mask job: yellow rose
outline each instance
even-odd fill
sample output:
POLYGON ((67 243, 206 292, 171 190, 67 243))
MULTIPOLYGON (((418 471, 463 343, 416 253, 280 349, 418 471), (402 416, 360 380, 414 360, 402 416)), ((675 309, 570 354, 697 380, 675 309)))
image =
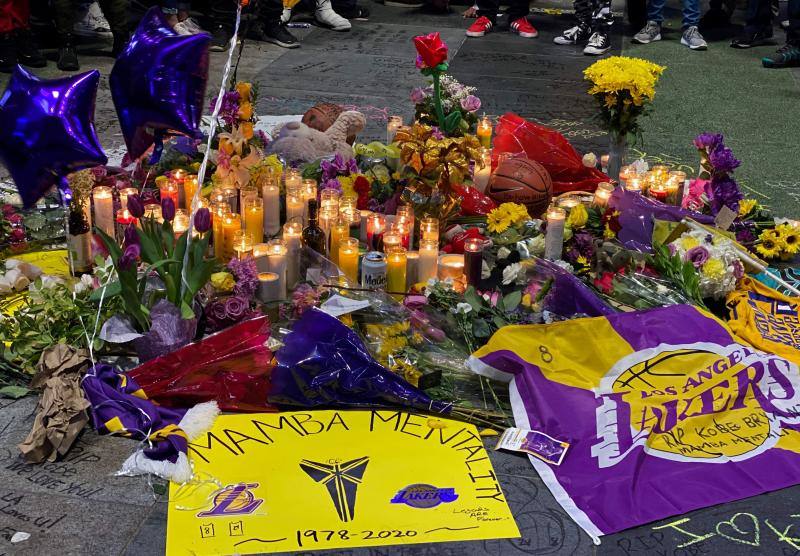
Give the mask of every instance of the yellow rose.
POLYGON ((225 272, 218 272, 213 274, 212 273, 210 280, 213 287, 220 292, 227 292, 232 291, 235 284, 235 281, 231 273, 225 272))
POLYGON ((583 204, 578 204, 570 210, 569 215, 567 219, 567 225, 574 229, 581 228, 585 226, 588 220, 588 212, 583 204))
POLYGON ((240 104, 238 112, 238 116, 240 120, 250 120, 253 115, 253 110, 251 102, 244 102, 240 104))
POLYGON ((242 123, 239 127, 240 133, 244 136, 246 140, 250 140, 253 136, 254 132, 254 126, 252 122, 247 121, 242 123))
POLYGON ((251 96, 252 86, 249 82, 238 82, 236 85, 236 90, 239 94, 242 101, 247 101, 251 100, 251 96))

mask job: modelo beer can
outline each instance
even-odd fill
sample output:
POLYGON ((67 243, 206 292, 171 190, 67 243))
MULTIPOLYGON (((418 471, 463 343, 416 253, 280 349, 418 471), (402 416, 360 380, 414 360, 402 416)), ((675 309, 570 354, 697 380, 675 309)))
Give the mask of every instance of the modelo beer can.
POLYGON ((362 288, 377 289, 385 289, 387 282, 387 263, 384 253, 374 251, 366 253, 362 260, 361 282, 362 288))

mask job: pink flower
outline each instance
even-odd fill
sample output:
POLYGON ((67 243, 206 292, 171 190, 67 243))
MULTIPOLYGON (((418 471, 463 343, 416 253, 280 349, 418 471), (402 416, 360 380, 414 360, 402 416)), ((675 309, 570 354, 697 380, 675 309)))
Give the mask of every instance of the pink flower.
POLYGON ((21 228, 14 228, 10 233, 10 241, 13 243, 17 243, 24 242, 26 238, 25 230, 21 228))
POLYGON ((469 95, 461 100, 460 104, 463 109, 468 112, 473 113, 480 109, 481 105, 481 101, 477 96, 473 95, 469 95))
POLYGON ((15 213, 17 211, 16 210, 12 205, 8 204, 4 204, 2 207, 2 211, 3 215, 7 217, 15 213))
POLYGON ((19 225, 23 223, 23 219, 22 215, 18 213, 13 213, 15 214, 10 214, 7 218, 8 221, 13 225, 19 225))
POLYGON ((410 100, 415 104, 419 104, 424 101, 427 95, 425 93, 425 89, 421 87, 415 87, 411 92, 410 96, 410 100))
POLYGON ((688 194, 683 198, 682 207, 692 210, 698 210, 704 206, 704 198, 708 181, 709 180, 694 179, 690 181, 688 194))

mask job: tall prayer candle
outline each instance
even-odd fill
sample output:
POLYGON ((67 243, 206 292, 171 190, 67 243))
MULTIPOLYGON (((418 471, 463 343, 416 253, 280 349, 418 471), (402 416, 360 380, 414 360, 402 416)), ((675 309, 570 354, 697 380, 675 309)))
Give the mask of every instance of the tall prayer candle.
POLYGON ((341 240, 348 238, 350 229, 349 222, 343 219, 339 219, 331 225, 330 234, 330 242, 329 257, 331 261, 338 265, 339 263, 339 248, 341 240))
POLYGON ((269 262, 268 253, 269 245, 266 243, 258 243, 253 246, 253 254, 258 272, 265 272, 269 271, 269 262))
POLYGON ((395 224, 403 227, 403 231, 408 236, 403 238, 405 248, 410 250, 413 246, 413 233, 415 225, 415 219, 413 207, 410 205, 402 205, 397 208, 396 213, 395 224))
MULTIPOLYGON (((406 293, 407 256, 405 248, 399 247, 393 247, 387 250, 387 291, 406 293)), ((396 300, 402 300, 404 296, 398 293, 394 293, 393 296, 396 300)))
POLYGON ((367 241, 368 251, 372 251, 377 250, 377 246, 381 242, 384 232, 386 223, 384 215, 377 213, 372 213, 367 220, 367 241))
POLYGON ((261 303, 269 303, 277 301, 281 299, 279 287, 280 287, 280 280, 277 274, 270 272, 260 272, 258 275, 259 282, 256 296, 261 303))
MULTIPOLYGON (((308 206, 308 201, 312 199, 317 199, 317 184, 316 180, 308 178, 310 179, 303 179, 301 183, 302 185, 302 193, 304 205, 304 226, 308 226, 309 221, 308 206)), ((337 211, 338 213, 338 206, 337 211)))
POLYGON ((665 183, 668 195, 667 196, 667 203, 676 206, 680 206, 682 202, 684 188, 686 180, 686 173, 682 171, 671 171, 665 183))
POLYGON ((341 194, 338 190, 332 189, 325 189, 320 192, 320 210, 330 209, 338 212, 339 208, 341 194))
POLYGON ((222 194, 225 200, 228 204, 232 213, 239 213, 239 199, 238 190, 234 187, 226 187, 222 189, 222 194))
POLYGON ((359 243, 357 238, 344 237, 338 242, 337 257, 338 261, 338 265, 352 284, 358 284, 359 243))
POLYGON ((264 214, 263 200, 257 196, 248 196, 244 201, 243 211, 244 215, 244 221, 245 229, 250 238, 253 245, 261 242, 263 238, 264 214))
POLYGON ((280 230, 280 199, 279 188, 273 179, 269 179, 264 181, 262 188, 263 210, 264 214, 263 227, 265 235, 272 237, 276 235, 280 230))
POLYGON ((369 218, 373 215, 372 211, 366 210, 359 210, 360 223, 359 238, 361 242, 368 243, 368 236, 369 218))
POLYGON ((94 217, 93 219, 95 227, 102 230, 111 237, 114 237, 114 202, 112 188, 105 186, 97 186, 92 191, 93 199, 94 217))
POLYGON ((487 116, 483 116, 479 122, 477 128, 477 135, 481 146, 487 149, 491 148, 492 126, 491 119, 487 116))
POLYGON ((238 259, 242 259, 248 256, 252 256, 253 245, 248 234, 243 230, 239 229, 233 233, 233 250, 234 256, 238 259))
POLYGON ((489 179, 491 175, 491 153, 490 149, 486 147, 482 147, 479 159, 475 161, 473 168, 473 183, 476 189, 482 193, 484 192, 488 184, 489 179))
POLYGON ((287 193, 286 198, 286 216, 287 222, 296 222, 303 226, 304 222, 304 203, 302 194, 292 193, 287 193))
POLYGON ((185 209, 177 209, 172 223, 173 232, 176 239, 182 234, 188 230, 189 224, 189 212, 185 209))
POLYGON ((234 257, 235 253, 234 248, 234 241, 236 233, 241 231, 241 219, 238 214, 228 213, 222 219, 223 245, 223 257, 225 260, 229 260, 234 257))
POLYGON ((402 247, 402 238, 401 234, 393 230, 383 234, 383 247, 382 251, 387 254, 391 248, 398 247, 402 247))
POLYGON ((438 248, 438 241, 426 240, 421 240, 419 250, 418 273, 417 281, 426 283, 431 279, 437 277, 437 269, 439 249, 438 248))
POLYGON ((545 251, 544 255, 545 259, 553 260, 557 260, 561 259, 563 247, 566 212, 562 208, 556 207, 551 207, 546 213, 546 218, 547 226, 545 238, 545 251))
POLYGON ((224 202, 215 203, 212 208, 213 219, 212 220, 212 236, 214 248, 214 255, 219 261, 223 261, 225 257, 224 246, 224 240, 223 225, 225 216, 230 213, 230 209, 228 205, 224 202))
POLYGON ((165 180, 162 184, 160 188, 160 196, 161 200, 168 198, 172 199, 176 208, 180 207, 179 202, 179 191, 178 187, 174 181, 170 180, 165 180))
POLYGON ((134 187, 127 188, 119 189, 120 203, 121 208, 126 209, 127 207, 127 200, 129 196, 139 193, 138 189, 134 187))
POLYGON ((296 221, 286 222, 283 228, 283 239, 287 249, 287 283, 288 287, 293 288, 299 279, 300 263, 300 254, 302 243, 301 239, 303 227, 301 222, 296 221))
POLYGON ((406 287, 406 291, 419 281, 418 279, 419 259, 419 251, 407 251, 407 268, 406 287))
POLYGON ((198 188, 198 179, 197 175, 187 175, 183 181, 183 185, 184 197, 185 208, 191 209, 193 200, 198 188))
POLYGON ((420 237, 421 241, 439 241, 439 219, 432 217, 425 217, 420 222, 420 237))
POLYGON ((287 276, 288 250, 286 245, 282 239, 276 239, 269 241, 267 251, 269 263, 269 271, 279 275, 279 282, 278 291, 281 300, 287 298, 287 276))
POLYGON ((483 244, 482 240, 475 238, 469 238, 464 245, 464 267, 468 285, 476 286, 480 282, 482 270, 483 258, 483 244))
POLYGON ((284 175, 284 179, 285 187, 286 191, 300 189, 302 185, 302 176, 299 170, 295 168, 289 168, 284 175))

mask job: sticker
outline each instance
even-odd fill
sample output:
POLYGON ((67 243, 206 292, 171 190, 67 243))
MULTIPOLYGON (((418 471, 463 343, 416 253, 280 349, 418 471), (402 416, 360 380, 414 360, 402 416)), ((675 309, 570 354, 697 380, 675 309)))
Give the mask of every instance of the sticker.
POLYGON ((495 449, 498 450, 503 449, 527 453, 553 465, 560 465, 570 444, 560 441, 542 432, 511 427, 507 429, 499 439, 495 449))
POLYGON ((454 488, 438 488, 434 486, 426 484, 414 484, 406 487, 398 492, 390 502, 393 504, 405 504, 410 507, 423 509, 435 507, 443 503, 448 503, 453 502, 459 498, 454 488))

